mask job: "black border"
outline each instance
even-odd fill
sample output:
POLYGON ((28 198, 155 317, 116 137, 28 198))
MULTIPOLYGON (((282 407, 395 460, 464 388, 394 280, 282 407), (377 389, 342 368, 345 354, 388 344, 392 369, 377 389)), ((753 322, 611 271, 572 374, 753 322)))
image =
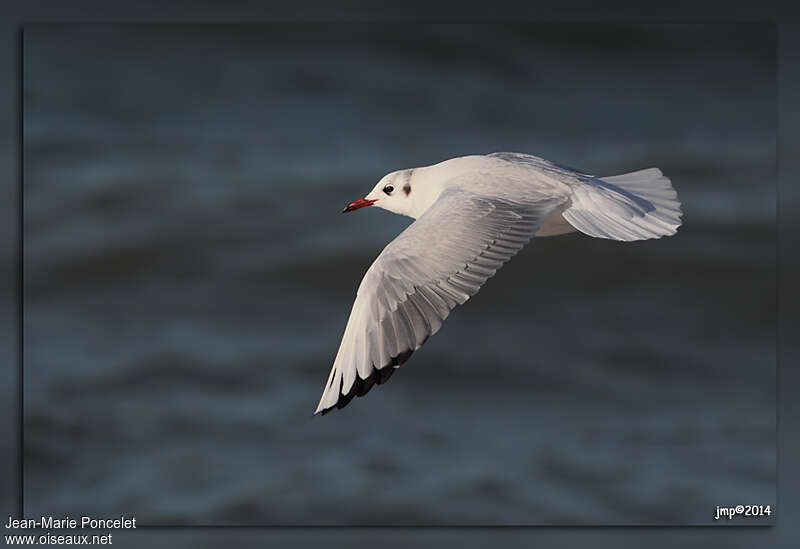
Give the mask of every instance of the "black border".
MULTIPOLYGON (((404 527, 368 528, 336 527, 149 528, 138 531, 119 531, 118 543, 134 547, 164 543, 171 547, 196 545, 201 534, 203 545, 246 542, 283 546, 352 546, 390 543, 402 547, 415 543, 467 546, 483 546, 500 541, 505 546, 529 546, 533 543, 619 546, 624 539, 634 546, 691 546, 764 547, 787 546, 800 542, 800 530, 793 525, 800 487, 794 467, 800 458, 797 423, 800 407, 793 395, 800 384, 799 369, 789 367, 800 359, 795 331, 800 293, 795 287, 800 264, 797 254, 795 213, 800 201, 800 139, 800 24, 795 23, 787 5, 779 2, 694 2, 677 0, 648 7, 645 3, 610 2, 601 6, 588 0, 531 3, 510 8, 499 1, 473 9, 458 3, 433 6, 409 0, 399 7, 373 4, 368 8, 347 9, 322 3, 283 2, 274 4, 243 1, 226 3, 149 1, 109 3, 89 0, 66 3, 55 0, 6 0, 0 8, 0 35, 6 48, 0 64, 8 75, 8 60, 15 56, 21 77, 21 25, 27 22, 214 22, 314 20, 446 20, 523 19, 532 21, 669 23, 761 22, 778 24, 778 280, 778 456, 777 523, 769 528, 724 528, 710 532, 707 527, 502 527, 426 528, 404 527)), ((16 154, 17 166, 9 166, 12 177, 1 178, 8 186, 0 201, 17 191, 17 203, 21 209, 24 196, 15 186, 22 178, 21 119, 22 96, 18 95, 16 103, 16 125, 5 111, 0 110, 0 120, 7 121, 3 144, 16 154)), ((16 516, 4 491, 12 487, 22 490, 22 465, 23 451, 20 445, 11 482, 0 482, 0 503, 16 516)), ((0 98, 21 93, 21 84, 8 77, 0 83, 0 98)), ((21 296, 17 294, 17 344, 21 344, 21 296)), ((17 250, 21 253, 22 217, 17 218, 17 250)), ((21 403, 15 419, 21 444, 21 403)), ((18 377, 17 397, 20 401, 23 380, 18 377)), ((21 283, 22 261, 17 264, 16 275, 21 283)), ((21 365, 21 346, 14 351, 21 365)))

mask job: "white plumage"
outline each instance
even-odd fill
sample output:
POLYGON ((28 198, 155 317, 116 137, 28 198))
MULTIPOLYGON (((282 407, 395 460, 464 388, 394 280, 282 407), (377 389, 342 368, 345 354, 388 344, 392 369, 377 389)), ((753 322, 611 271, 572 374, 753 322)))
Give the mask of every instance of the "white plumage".
POLYGON ((493 153, 452 159, 432 166, 398 171, 385 176, 367 196, 351 204, 345 211, 373 205, 417 219, 388 245, 368 269, 360 285, 345 331, 316 413, 343 407, 355 396, 363 395, 376 383, 381 384, 431 336, 437 332, 452 309, 474 295, 487 280, 534 236, 549 236, 577 230, 591 236, 626 241, 656 238, 674 234, 681 223, 680 204, 669 180, 656 168, 601 179, 530 155, 515 153, 493 153))

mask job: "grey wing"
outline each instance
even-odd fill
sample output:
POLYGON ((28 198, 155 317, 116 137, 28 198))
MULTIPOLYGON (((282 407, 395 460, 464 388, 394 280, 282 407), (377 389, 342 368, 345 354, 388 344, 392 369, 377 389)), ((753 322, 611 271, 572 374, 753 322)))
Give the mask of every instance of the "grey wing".
POLYGON ((362 396, 376 383, 381 384, 431 336, 437 332, 452 309, 468 300, 506 262, 530 240, 549 213, 559 204, 560 200, 550 199, 521 203, 484 196, 460 190, 446 190, 430 208, 385 248, 367 271, 360 286, 337 354, 322 396, 315 413, 325 413, 334 407, 342 408, 355 396, 362 396))

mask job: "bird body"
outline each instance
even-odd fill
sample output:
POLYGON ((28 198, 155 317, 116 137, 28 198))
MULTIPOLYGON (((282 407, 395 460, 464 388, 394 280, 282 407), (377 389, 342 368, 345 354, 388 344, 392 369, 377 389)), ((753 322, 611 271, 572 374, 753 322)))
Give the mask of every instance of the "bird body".
POLYGON ((601 179, 531 155, 516 153, 495 153, 454 158, 431 166, 395 171, 383 177, 369 194, 345 207, 346 212, 373 205, 417 220, 390 242, 368 269, 358 289, 348 323, 316 413, 322 413, 345 406, 353 397, 365 394, 375 383, 381 384, 439 329, 451 310, 477 292, 484 282, 535 236, 549 236, 579 231, 590 236, 626 241, 656 238, 674 234, 681 223, 680 204, 669 180, 656 168, 601 179))
POLYGON ((366 198, 377 200, 376 206, 417 219, 431 206, 445 190, 455 188, 501 199, 507 199, 521 202, 568 196, 570 183, 579 183, 582 173, 560 167, 555 164, 535 156, 512 153, 495 153, 488 155, 474 155, 455 158, 430 166, 402 170, 391 173, 384 177, 366 198), (383 190, 388 185, 392 185, 403 193, 399 200, 388 200, 383 190), (406 196, 405 187, 410 190, 406 196))

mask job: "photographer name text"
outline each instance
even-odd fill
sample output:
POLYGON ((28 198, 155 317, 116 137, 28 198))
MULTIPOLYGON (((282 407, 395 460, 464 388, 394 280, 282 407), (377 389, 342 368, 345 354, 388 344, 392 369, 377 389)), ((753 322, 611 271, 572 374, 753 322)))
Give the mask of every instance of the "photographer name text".
POLYGON ((38 519, 15 519, 11 516, 9 516, 4 528, 11 529, 91 529, 95 530, 100 529, 127 529, 136 528, 136 517, 127 517, 123 516, 112 518, 97 518, 86 516, 82 516, 76 519, 69 516, 60 517, 46 516, 42 516, 38 519))

